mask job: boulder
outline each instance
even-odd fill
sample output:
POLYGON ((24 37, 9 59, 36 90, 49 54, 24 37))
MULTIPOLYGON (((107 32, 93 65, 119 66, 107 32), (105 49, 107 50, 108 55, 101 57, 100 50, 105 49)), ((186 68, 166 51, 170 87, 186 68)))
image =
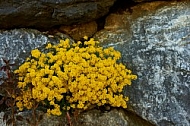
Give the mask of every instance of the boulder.
MULTIPOLYGON (((105 112, 96 109, 92 109, 85 112, 80 113, 79 115, 74 117, 75 116, 70 115, 71 122, 73 126, 116 126, 155 126, 139 117, 135 114, 122 109, 113 109, 109 111, 103 111, 105 112)), ((38 114, 44 115, 43 116, 42 120, 38 122, 38 126, 68 126, 69 122, 68 121, 64 115, 62 116, 56 117, 58 116, 50 116, 44 113, 38 111, 38 114)), ((31 119, 32 116, 30 111, 24 111, 26 112, 21 112, 17 115, 24 117, 23 121, 17 121, 16 124, 20 126, 27 126, 30 124, 24 119, 28 118, 32 123, 35 122, 31 120, 32 118, 31 119)), ((1 120, 0 119, 0 124, 1 126, 5 126, 5 122, 4 122, 1 120)), ((0 116, 2 119, 4 114, 3 111, 2 113, 1 111, 0 116)))
POLYGON ((113 5, 115 0, 95 0, 97 1, 91 0, 38 0, 29 1, 31 0, 25 0, 19 1, 12 0, 8 1, 1 1, 0 4, 0 28, 6 29, 11 28, 21 28, 25 27, 45 29, 51 28, 51 27, 59 25, 65 25, 78 24, 88 22, 99 18, 107 14, 109 10, 109 8, 113 5))
POLYGON ((175 126, 177 125, 190 126, 190 102, 189 98, 190 94, 190 22, 190 1, 178 2, 166 2, 156 1, 158 2, 153 2, 141 4, 134 6, 131 11, 124 11, 121 13, 116 13, 110 14, 107 18, 105 26, 103 30, 95 34, 94 38, 98 39, 102 44, 104 46, 113 46, 122 53, 122 62, 138 76, 137 80, 133 82, 131 86, 126 87, 124 92, 129 98, 128 109, 129 109, 148 121, 160 126, 175 126))
POLYGON ((145 2, 156 1, 154 0, 133 0, 133 1, 138 3, 145 2))
MULTIPOLYGON (((85 126, 154 126, 154 125, 146 121, 139 117, 135 114, 130 112, 123 109, 111 109, 111 111, 103 112, 99 110, 91 110, 85 113, 83 113, 81 114, 79 122, 85 126)), ((79 126, 81 126, 80 124, 79 126)))
MULTIPOLYGON (((39 48, 43 50, 47 42, 50 42, 55 44, 59 42, 58 40, 68 38, 73 42, 73 40, 67 35, 60 33, 56 36, 51 36, 41 32, 37 30, 31 29, 16 29, 12 30, 0 31, 0 66, 3 66, 4 64, 3 59, 8 60, 10 60, 10 63, 14 63, 13 69, 15 69, 19 67, 25 60, 30 54, 30 52, 32 49, 39 48)), ((4 72, 0 71, 0 77, 4 76, 5 74, 4 72)), ((2 93, 0 90, 0 94, 2 93)), ((1 85, 1 81, 0 83, 1 85)))
MULTIPOLYGON (((0 31, 0 66, 4 65, 2 59, 10 60, 11 62, 16 64, 16 68, 17 67, 22 64, 29 55, 31 50, 37 48, 43 48, 46 44, 48 42, 57 43, 58 38, 54 38, 46 34, 33 29, 16 29, 12 30, 0 31)), ((65 38, 69 38, 69 37, 65 35, 65 38)))

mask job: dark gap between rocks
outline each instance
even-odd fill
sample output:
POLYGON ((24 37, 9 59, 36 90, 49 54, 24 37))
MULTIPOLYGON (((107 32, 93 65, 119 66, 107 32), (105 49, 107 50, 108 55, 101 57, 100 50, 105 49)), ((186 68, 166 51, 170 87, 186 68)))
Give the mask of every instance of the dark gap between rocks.
POLYGON ((98 26, 97 31, 99 31, 103 29, 104 29, 105 21, 107 16, 112 13, 122 13, 122 12, 127 10, 132 13, 131 11, 131 7, 132 7, 138 4, 131 0, 116 0, 114 4, 110 9, 108 13, 109 14, 107 14, 104 16, 96 20, 98 26))

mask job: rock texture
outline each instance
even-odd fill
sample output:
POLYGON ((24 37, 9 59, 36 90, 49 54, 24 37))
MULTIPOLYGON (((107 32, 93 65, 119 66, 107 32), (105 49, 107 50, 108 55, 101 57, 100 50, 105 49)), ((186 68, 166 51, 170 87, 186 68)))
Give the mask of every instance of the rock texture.
POLYGON ((10 1, 0 1, 0 28, 20 28, 24 27, 41 28, 46 28, 44 29, 50 28, 57 25, 65 25, 78 24, 88 22, 94 20, 103 16, 108 13, 110 6, 112 6, 115 0, 95 0, 97 1, 91 0, 38 0, 32 0, 34 1, 26 0, 18 1, 12 0, 8 0, 10 1))
POLYGON ((0 125, 2 126, 6 126, 6 124, 3 120, 2 117, 3 119, 4 113, 5 112, 0 112, 0 119, 1 117, 0 121, 0 125))
MULTIPOLYGON (((99 110, 95 109, 80 113, 80 115, 74 118, 75 117, 71 116, 72 125, 75 126, 154 126, 154 125, 140 118, 134 114, 126 111, 122 109, 113 109, 110 111, 103 112, 99 110)), ((67 121, 65 116, 58 117, 56 116, 48 116, 45 114, 43 114, 43 118, 38 124, 38 126, 68 126, 68 121, 67 121)), ((18 114, 24 117, 24 118, 28 118, 31 119, 31 116, 28 111, 26 112, 21 112, 18 114)), ((16 124, 20 126, 29 126, 29 124, 25 121, 17 121, 17 123, 16 124)), ((1 120, 0 119, 0 124, 1 126, 5 126, 5 122, 1 122, 1 120)), ((3 112, 0 113, 0 118, 3 117, 3 112)), ((42 112, 39 113, 42 114, 42 112)))
MULTIPOLYGON (((33 49, 38 48, 44 49, 43 48, 47 42, 57 43, 59 39, 70 38, 71 42, 73 42, 73 41, 68 35, 60 34, 59 36, 55 36, 53 39, 51 36, 49 38, 48 35, 42 33, 36 30, 32 29, 16 29, 14 30, 0 31, 0 65, 1 67, 4 63, 2 59, 10 60, 11 63, 15 63, 14 69, 16 68, 23 63, 26 58, 30 55, 30 51, 33 49)), ((0 77, 2 77, 4 73, 2 72, 0 72, 0 77)), ((0 93, 1 95, 1 90, 0 93)))
POLYGON ((115 48, 121 51, 123 56, 122 61, 138 75, 138 79, 133 83, 131 87, 126 87, 125 94, 130 97, 129 104, 129 109, 130 109, 145 119, 159 126, 190 126, 190 102, 189 98, 190 94, 190 19, 190 2, 153 2, 139 5, 132 8, 132 13, 127 11, 119 14, 111 14, 106 21, 105 29, 96 34, 95 36, 99 41, 103 42, 102 45, 107 46, 115 46, 115 48))
MULTIPOLYGON (((110 14, 106 20, 104 29, 93 36, 100 41, 103 46, 113 46, 122 53, 122 57, 121 61, 139 77, 130 87, 126 87, 124 94, 130 97, 128 105, 128 109, 137 114, 128 113, 124 110, 118 109, 113 109, 108 112, 102 112, 98 110, 90 110, 80 115, 77 125, 92 126, 100 126, 104 125, 117 126, 148 126, 153 124, 160 126, 190 126, 190 102, 189 98, 190 94, 190 12, 190 2, 160 2, 160 1, 137 5, 123 12, 110 14), (141 117, 146 119, 142 121, 141 117), (152 124, 148 123, 149 120, 152 124)), ((73 1, 69 0, 65 1, 42 1, 31 1, 26 0, 22 1, 8 1, 0 2, 0 28, 25 27, 31 27, 46 28, 66 23, 65 25, 87 22, 102 16, 106 13, 113 2, 108 0, 100 1, 91 1, 79 0, 73 1), (33 7, 31 12, 29 7, 33 7), (6 14, 10 15, 7 18, 6 14)), ((45 44, 49 41, 53 43, 57 43, 59 38, 69 38, 67 35, 58 33, 59 37, 49 36, 36 30, 28 29, 16 29, 14 30, 0 31, 0 67, 3 63, 1 58, 10 59, 18 67, 30 53, 31 49, 38 48, 43 49, 45 44)), ((59 125, 60 121, 63 125, 67 125, 65 120, 59 120, 61 118, 53 117, 45 117, 40 125, 52 125, 52 123, 59 125)), ((77 25, 79 31, 86 28, 86 25, 77 25)), ((68 32, 71 37, 75 33, 68 32)), ((5 125, 0 120, 1 126, 5 125)), ((0 113, 1 118, 4 112, 0 113)), ((63 31, 68 30, 65 27, 63 31)), ((18 125, 26 125, 24 123, 18 125)))
POLYGON ((89 23, 75 25, 69 26, 61 26, 59 29, 59 31, 64 33, 70 36, 75 40, 80 40, 85 36, 92 37, 97 31, 97 24, 94 20, 93 22, 87 22, 89 23))
POLYGON ((154 126, 154 125, 144 120, 143 120, 134 114, 130 112, 128 112, 122 109, 112 109, 111 111, 107 112, 102 112, 98 110, 93 110, 86 112, 88 113, 83 113, 80 118, 79 122, 85 126, 154 126))
POLYGON ((35 48, 38 48, 46 44, 46 43, 51 40, 44 34, 36 30, 28 29, 14 29, 16 30, 5 31, 1 31, 0 34, 0 62, 0 66, 3 64, 2 59, 3 58, 10 60, 15 63, 16 63, 18 67, 20 64, 24 62, 25 58, 29 56, 31 50, 35 48))
POLYGON ((154 1, 156 0, 133 0, 135 2, 139 2, 137 3, 143 2, 147 2, 154 1))

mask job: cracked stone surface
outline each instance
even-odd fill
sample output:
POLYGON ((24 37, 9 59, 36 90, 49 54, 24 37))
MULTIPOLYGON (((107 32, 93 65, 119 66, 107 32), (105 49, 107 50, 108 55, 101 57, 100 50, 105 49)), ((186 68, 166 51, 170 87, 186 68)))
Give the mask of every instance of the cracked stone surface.
MULTIPOLYGON (((30 54, 30 52, 32 49, 39 48, 43 50, 47 42, 51 42, 55 44, 59 42, 58 41, 60 38, 59 36, 53 38, 48 36, 49 35, 43 34, 43 33, 33 29, 13 29, 15 30, 0 31, 0 65, 1 67, 4 63, 2 59, 10 60, 10 63, 14 63, 16 65, 12 68, 14 69, 18 68, 19 64, 20 66, 30 54)), ((61 38, 61 39, 68 38, 73 42, 73 41, 69 36, 62 34, 60 34, 61 38)), ((0 76, 2 76, 5 74, 2 72, 0 72, 0 76)))
POLYGON ((30 29, 14 29, 16 30, 5 31, 1 31, 0 34, 0 62, 1 60, 0 65, 3 65, 2 58, 9 60, 14 63, 18 66, 24 62, 25 58, 29 56, 31 50, 37 48, 38 48, 46 44, 50 40, 47 36, 40 32, 36 30, 30 29))
POLYGON ((126 11, 121 14, 112 14, 109 18, 113 21, 107 20, 105 29, 96 34, 95 37, 105 46, 115 46, 116 49, 122 51, 122 62, 124 63, 138 75, 138 79, 133 82, 132 86, 125 89, 125 93, 130 99, 128 104, 130 109, 145 119, 150 121, 155 124, 161 126, 190 126, 190 102, 189 98, 190 94, 190 19, 190 2, 153 2, 139 5, 132 8, 132 14, 126 11), (116 22, 119 16, 122 21, 116 22))
POLYGON ((20 1, 11 0, 7 1, 1 1, 0 4, 0 28, 6 29, 15 28, 24 28, 22 27, 46 29, 59 25, 64 25, 79 24, 88 22, 99 18, 107 14, 109 10, 109 8, 113 5, 115 0, 95 0, 97 1, 91 0, 38 0, 24 0, 20 1))
MULTIPOLYGON (((76 120, 71 114, 71 118, 72 124, 74 126, 114 126, 155 126, 132 113, 124 110, 122 109, 111 109, 113 110, 103 112, 99 110, 95 109, 91 110, 89 110, 85 112, 80 113, 76 120)), ((43 119, 37 124, 40 126, 68 126, 68 123, 65 116, 59 116, 61 117, 53 116, 46 116, 48 115, 41 113, 43 112, 39 112, 37 113, 43 114, 43 119)), ((31 113, 28 111, 24 112, 20 112, 18 115, 25 117, 23 118, 27 118, 31 119, 31 113)), ((26 121, 22 120, 24 121, 17 121, 16 124, 20 126, 29 126, 29 125, 26 121)), ((7 126, 4 124, 6 123, 1 120, 0 121, 0 125, 3 126, 7 126)), ((0 113, 0 118, 3 118, 3 112, 0 113)))

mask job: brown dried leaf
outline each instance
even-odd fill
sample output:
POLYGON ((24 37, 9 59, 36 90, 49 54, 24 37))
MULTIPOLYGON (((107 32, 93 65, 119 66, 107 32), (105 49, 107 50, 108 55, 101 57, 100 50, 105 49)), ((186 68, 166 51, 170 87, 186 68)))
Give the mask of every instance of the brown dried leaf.
POLYGON ((16 87, 15 92, 16 95, 21 94, 21 91, 18 87, 17 89, 16 87))
POLYGON ((13 123, 14 121, 14 119, 10 118, 12 119, 8 119, 6 122, 7 125, 9 125, 13 123))
POLYGON ((43 118, 43 114, 40 114, 38 118, 38 121, 41 121, 43 118))
POLYGON ((3 122, 7 120, 8 118, 9 113, 8 115, 8 113, 4 113, 3 120, 3 122))
POLYGON ((0 101, 0 105, 4 103, 5 97, 3 97, 0 101))
POLYGON ((16 119, 19 121, 23 121, 24 118, 22 116, 18 115, 17 117, 16 115, 16 119))
POLYGON ((11 105, 12 107, 13 101, 11 99, 7 99, 5 102, 6 105, 10 107, 11 105))
POLYGON ((27 117, 26 119, 27 123, 30 124, 31 124, 31 122, 27 117))
POLYGON ((15 109, 13 109, 13 113, 16 114, 19 112, 15 109))
POLYGON ((7 64, 8 64, 10 60, 5 60, 7 59, 2 58, 4 63, 7 64))
POLYGON ((0 69, 1 71, 3 71, 1 70, 6 71, 7 67, 6 69, 6 66, 2 66, 0 69))

